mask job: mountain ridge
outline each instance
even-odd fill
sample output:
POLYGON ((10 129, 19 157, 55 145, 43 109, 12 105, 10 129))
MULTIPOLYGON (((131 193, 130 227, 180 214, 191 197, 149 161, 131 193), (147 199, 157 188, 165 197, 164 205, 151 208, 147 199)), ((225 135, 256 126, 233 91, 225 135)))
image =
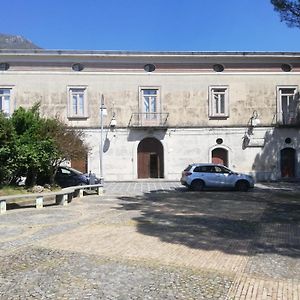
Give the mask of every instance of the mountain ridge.
POLYGON ((19 35, 12 35, 0 33, 0 49, 41 49, 41 48, 33 43, 29 40, 19 35))

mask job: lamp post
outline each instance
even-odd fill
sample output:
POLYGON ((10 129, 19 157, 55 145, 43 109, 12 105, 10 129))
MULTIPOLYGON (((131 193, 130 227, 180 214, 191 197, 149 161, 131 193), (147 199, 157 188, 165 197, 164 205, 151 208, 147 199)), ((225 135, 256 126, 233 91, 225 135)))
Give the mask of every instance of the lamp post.
POLYGON ((102 184, 104 179, 103 172, 103 118, 106 114, 106 108, 104 104, 104 97, 102 93, 101 97, 100 110, 100 124, 101 128, 100 139, 100 153, 99 151, 100 157, 100 178, 102 184))

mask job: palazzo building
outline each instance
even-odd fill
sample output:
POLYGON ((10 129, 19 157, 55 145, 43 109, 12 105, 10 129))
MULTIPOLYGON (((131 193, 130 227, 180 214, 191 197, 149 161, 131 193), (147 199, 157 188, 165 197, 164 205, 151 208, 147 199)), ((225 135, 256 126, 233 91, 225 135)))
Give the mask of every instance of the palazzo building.
POLYGON ((101 127, 100 113, 101 99, 107 111, 103 119, 102 143, 103 157, 103 173, 105 180, 133 180, 145 178, 163 178, 169 180, 179 180, 182 170, 191 162, 210 162, 221 163, 235 170, 251 174, 258 180, 275 180, 300 177, 300 136, 299 132, 300 118, 299 92, 300 78, 300 53, 258 52, 155 52, 87 51, 12 50, 0 50, 0 108, 9 116, 20 106, 28 108, 37 102, 41 102, 41 114, 51 117, 58 116, 69 126, 85 131, 85 139, 91 150, 88 156, 79 161, 72 161, 71 165, 83 171, 91 171, 100 177, 101 127))

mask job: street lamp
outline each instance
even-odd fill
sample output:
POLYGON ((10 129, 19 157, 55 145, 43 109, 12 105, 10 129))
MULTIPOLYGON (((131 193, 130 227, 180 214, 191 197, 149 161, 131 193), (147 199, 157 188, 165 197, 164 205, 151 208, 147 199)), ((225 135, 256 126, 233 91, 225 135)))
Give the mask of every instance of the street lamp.
POLYGON ((250 126, 253 127, 254 127, 260 124, 260 120, 258 114, 256 110, 254 110, 250 119, 250 126))
POLYGON ((100 141, 100 153, 99 151, 100 157, 100 178, 102 184, 104 179, 103 174, 103 117, 107 115, 107 110, 104 104, 104 97, 102 93, 100 103, 100 124, 101 128, 100 141))

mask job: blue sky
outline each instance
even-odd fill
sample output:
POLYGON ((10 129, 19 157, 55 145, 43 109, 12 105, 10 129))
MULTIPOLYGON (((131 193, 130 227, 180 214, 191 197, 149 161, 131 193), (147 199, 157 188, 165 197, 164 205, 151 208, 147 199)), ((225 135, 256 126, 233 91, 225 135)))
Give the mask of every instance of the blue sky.
POLYGON ((269 0, 142 0, 9 0, 1 0, 0 33, 22 35, 41 47, 47 49, 107 50, 158 51, 300 51, 300 29, 287 27, 285 23, 280 22, 279 16, 274 10, 269 0))

